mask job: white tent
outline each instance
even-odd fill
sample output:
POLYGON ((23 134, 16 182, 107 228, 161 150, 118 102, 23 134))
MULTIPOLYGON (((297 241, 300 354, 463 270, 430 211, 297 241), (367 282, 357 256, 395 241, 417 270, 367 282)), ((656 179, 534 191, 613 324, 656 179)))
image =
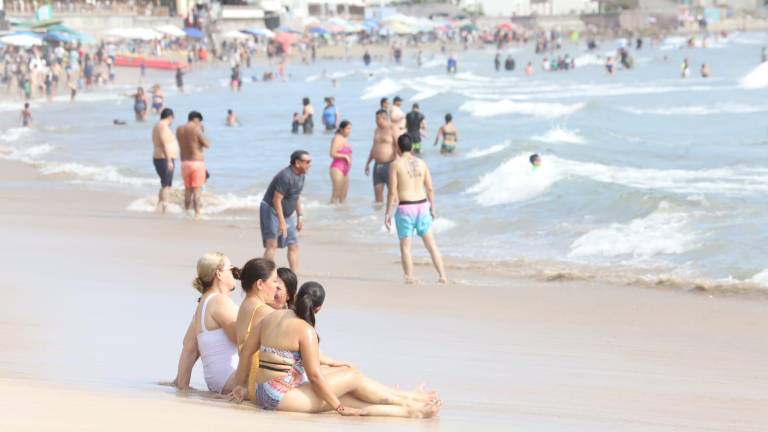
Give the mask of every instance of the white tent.
POLYGON ((163 25, 156 27, 157 31, 171 36, 178 37, 185 37, 186 33, 181 29, 175 26, 171 25, 163 25))
POLYGON ((110 36, 127 39, 144 40, 149 40, 158 39, 163 36, 153 30, 145 28, 117 28, 115 29, 109 30, 106 34, 110 36))
POLYGON ((42 45, 42 39, 37 37, 25 34, 12 34, 0 38, 0 42, 7 45, 19 46, 24 47, 29 47, 38 45, 42 45))
POLYGON ((224 39, 243 40, 252 39, 252 36, 249 35, 236 30, 234 31, 230 31, 223 34, 220 36, 224 39))

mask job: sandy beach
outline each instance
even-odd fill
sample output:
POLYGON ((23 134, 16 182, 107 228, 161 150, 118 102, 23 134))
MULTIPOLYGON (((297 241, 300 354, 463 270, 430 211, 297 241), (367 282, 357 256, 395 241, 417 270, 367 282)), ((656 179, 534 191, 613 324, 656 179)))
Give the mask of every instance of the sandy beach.
MULTIPOLYGON (((0 409, 0 431, 78 430, 206 430, 245 427, 310 430, 465 430, 470 428, 563 431, 591 430, 762 431, 768 427, 762 408, 768 400, 768 377, 763 368, 768 351, 762 331, 768 324, 764 300, 578 282, 504 279, 492 274, 449 267, 454 284, 403 285, 394 241, 383 249, 346 241, 342 231, 314 228, 310 219, 301 237, 302 263, 301 281, 318 280, 329 292, 318 326, 324 352, 350 361, 365 373, 386 383, 408 387, 423 383, 439 391, 446 404, 436 420, 349 419, 331 415, 298 415, 266 412, 246 404, 236 406, 200 393, 185 395, 155 383, 173 378, 184 329, 198 297, 190 285, 197 256, 210 250, 224 251, 237 264, 262 253, 257 227, 252 221, 206 221, 198 224, 181 217, 126 212, 131 195, 90 190, 39 174, 32 166, 4 161, 0 162, 0 229, 6 247, 2 248, 4 302, 0 303, 0 409)), ((416 275, 427 282, 435 279, 431 267, 419 264, 416 275)), ((205 388, 199 370, 195 371, 193 386, 205 388)))

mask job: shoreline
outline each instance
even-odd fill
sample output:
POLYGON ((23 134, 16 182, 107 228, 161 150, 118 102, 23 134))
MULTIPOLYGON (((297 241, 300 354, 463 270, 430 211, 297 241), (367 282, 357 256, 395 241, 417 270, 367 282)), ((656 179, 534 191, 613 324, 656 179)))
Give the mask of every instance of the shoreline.
MULTIPOLYGON (((153 431, 171 423, 205 431, 217 425, 297 426, 310 431, 370 427, 392 430, 461 430, 478 425, 490 430, 507 430, 511 424, 537 430, 763 430, 768 424, 758 413, 768 399, 768 381, 761 372, 768 348, 758 342, 768 321, 762 302, 739 298, 711 298, 673 291, 647 290, 590 281, 548 282, 500 277, 475 270, 455 270, 452 277, 472 283, 403 285, 399 263, 385 252, 364 244, 340 243, 336 230, 309 227, 302 237, 302 281, 317 279, 330 291, 326 307, 317 322, 325 347, 334 357, 350 360, 365 373, 386 383, 410 386, 423 382, 438 390, 447 403, 437 420, 343 419, 339 417, 267 413, 249 406, 222 405, 217 401, 167 397, 169 390, 153 384, 173 377, 182 334, 196 296, 189 284, 196 257, 208 250, 222 250, 237 263, 262 253, 256 224, 227 221, 195 222, 125 211, 125 195, 67 184, 50 193, 44 176, 29 166, 3 160, 0 189, 3 200, 0 229, 7 242, 18 246, 0 254, 12 271, 2 285, 14 293, 0 308, 4 345, 0 350, 0 405, 9 408, 0 423, 7 430, 55 430, 85 428, 125 430, 139 426, 153 431), (38 406, 56 406, 55 415, 32 416, 38 406), (88 406, 90 415, 85 417, 81 407, 88 406)), ((416 275, 431 274, 432 267, 417 266, 416 275)), ((199 386, 199 365, 192 382, 199 386)))

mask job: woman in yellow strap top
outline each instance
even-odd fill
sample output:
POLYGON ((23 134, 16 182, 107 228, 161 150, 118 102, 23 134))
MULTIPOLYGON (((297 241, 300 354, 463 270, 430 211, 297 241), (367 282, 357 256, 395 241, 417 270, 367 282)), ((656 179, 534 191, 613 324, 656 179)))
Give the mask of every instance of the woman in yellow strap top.
MULTIPOLYGON (((274 301, 276 293, 279 287, 280 281, 277 275, 276 266, 273 261, 261 258, 255 258, 248 261, 241 270, 241 286, 247 297, 242 301, 239 309, 236 324, 238 344, 240 348, 252 331, 262 319, 275 310, 271 305, 274 301)), ((249 398, 252 399, 255 382, 255 377, 259 362, 258 352, 253 355, 248 382, 249 398)))

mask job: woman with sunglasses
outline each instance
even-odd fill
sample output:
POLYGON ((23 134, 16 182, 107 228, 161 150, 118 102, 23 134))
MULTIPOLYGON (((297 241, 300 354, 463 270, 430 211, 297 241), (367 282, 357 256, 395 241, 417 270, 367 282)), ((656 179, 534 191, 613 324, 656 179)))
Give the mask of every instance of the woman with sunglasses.
POLYGON ((218 393, 229 393, 234 387, 234 372, 238 364, 238 354, 236 330, 237 309, 231 298, 231 294, 235 287, 236 281, 240 276, 240 272, 224 254, 217 252, 207 253, 197 260, 197 276, 191 285, 203 295, 199 299, 195 312, 184 337, 182 351, 179 361, 177 376, 173 383, 178 389, 188 389, 193 367, 198 358, 202 358, 205 379, 209 390, 218 393))

